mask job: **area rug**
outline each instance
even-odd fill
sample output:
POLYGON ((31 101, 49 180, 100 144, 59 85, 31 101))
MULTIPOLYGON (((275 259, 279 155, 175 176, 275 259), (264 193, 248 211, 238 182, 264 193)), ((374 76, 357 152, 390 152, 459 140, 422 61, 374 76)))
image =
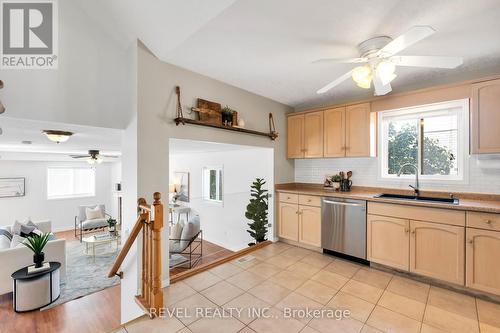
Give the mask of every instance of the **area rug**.
POLYGON ((101 245, 96 248, 96 254, 95 263, 92 256, 86 255, 83 251, 86 244, 76 241, 66 241, 66 278, 61 284, 61 293, 59 299, 55 302, 46 307, 42 308, 41 311, 46 310, 58 305, 96 292, 118 284, 120 281, 119 277, 108 278, 107 275, 118 253, 102 254, 110 251, 109 245, 101 245))

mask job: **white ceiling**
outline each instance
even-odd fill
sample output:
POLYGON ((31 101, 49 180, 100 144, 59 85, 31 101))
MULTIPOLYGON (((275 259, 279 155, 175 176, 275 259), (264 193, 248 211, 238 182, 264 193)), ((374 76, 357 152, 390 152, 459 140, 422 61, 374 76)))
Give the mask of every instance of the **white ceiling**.
POLYGON ((236 151, 255 149, 272 149, 270 148, 264 148, 252 146, 238 145, 220 143, 203 141, 190 140, 180 139, 175 139, 173 138, 169 140, 169 154, 173 155, 186 154, 209 153, 221 152, 236 151))
POLYGON ((423 87, 486 75, 500 73, 500 0, 371 0, 309 0, 213 0, 209 1, 197 0, 146 0, 138 2, 131 0, 112 0, 104 2, 96 0, 78 0, 87 11, 115 30, 121 28, 129 40, 138 37, 162 60, 197 72, 297 108, 334 103, 371 96, 372 91, 359 89, 350 79, 325 95, 317 96, 315 91, 353 67, 348 64, 310 64, 315 59, 329 57, 358 57, 356 46, 361 42, 378 34, 396 37, 415 25, 429 25, 436 29, 437 33, 407 49, 401 54, 416 55, 461 56, 465 59, 464 65, 454 70, 443 70, 399 68, 393 86, 395 92, 423 87))
MULTIPOLYGON (((0 137, 0 160, 21 160, 44 161, 77 161, 68 156, 68 154, 86 154, 89 149, 97 149, 103 154, 107 154, 117 156, 121 156, 121 144, 122 130, 84 126, 72 125, 68 124, 12 118, 1 116, 0 121, 1 134, 0 137), (46 129, 72 131, 75 134, 66 142, 57 144, 47 139, 41 131, 46 129), (22 143, 22 141, 30 141, 31 144, 22 143)), ((120 159, 114 158, 110 158, 103 161, 115 161, 120 159)))

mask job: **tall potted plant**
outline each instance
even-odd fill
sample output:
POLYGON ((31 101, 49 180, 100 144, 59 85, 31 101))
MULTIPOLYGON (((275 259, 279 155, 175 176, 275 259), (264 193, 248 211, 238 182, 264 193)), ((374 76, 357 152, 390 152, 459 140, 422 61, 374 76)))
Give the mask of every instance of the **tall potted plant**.
POLYGON ((248 224, 250 230, 246 231, 255 239, 255 243, 251 243, 248 245, 253 245, 256 243, 262 242, 266 240, 268 220, 268 191, 262 188, 265 183, 264 179, 258 178, 251 184, 251 198, 246 210, 245 217, 253 222, 248 224))
POLYGON ((50 233, 44 233, 40 235, 34 234, 26 238, 26 239, 23 243, 25 246, 32 250, 34 254, 33 256, 33 260, 35 264, 35 268, 39 268, 42 266, 44 259, 44 254, 43 250, 49 239, 50 233))

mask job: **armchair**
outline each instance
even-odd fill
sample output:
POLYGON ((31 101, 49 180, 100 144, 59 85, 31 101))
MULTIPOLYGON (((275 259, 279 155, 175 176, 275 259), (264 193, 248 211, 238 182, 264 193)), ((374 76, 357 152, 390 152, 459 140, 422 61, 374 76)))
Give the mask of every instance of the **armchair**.
POLYGON ((102 204, 98 205, 83 205, 78 207, 78 214, 74 220, 74 228, 75 238, 79 238, 81 243, 84 233, 89 233, 97 231, 102 230, 108 226, 107 218, 112 216, 107 214, 105 210, 105 205, 102 204), (103 218, 87 219, 86 210, 87 208, 94 209, 97 207, 99 207, 102 213, 103 218))
MULTIPOLYGON (((183 225, 181 236, 180 238, 169 238, 170 267, 179 266, 187 262, 189 264, 188 268, 191 268, 199 262, 202 258, 203 234, 200 228, 200 219, 198 215, 192 217, 189 221, 183 225)), ((177 223, 183 223, 182 221, 177 223)))

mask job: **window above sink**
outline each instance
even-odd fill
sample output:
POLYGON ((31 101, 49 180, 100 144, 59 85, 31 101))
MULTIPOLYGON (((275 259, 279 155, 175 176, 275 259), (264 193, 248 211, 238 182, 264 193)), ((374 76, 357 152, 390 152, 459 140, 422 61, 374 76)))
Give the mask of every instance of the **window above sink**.
POLYGON ((414 179, 416 171, 412 168, 403 168, 400 178, 396 175, 404 164, 411 164, 417 167, 420 179, 424 181, 435 181, 455 183, 462 183, 466 181, 468 162, 468 137, 469 100, 465 99, 394 110, 383 111, 378 113, 379 134, 379 175, 382 180, 391 180, 414 179))

